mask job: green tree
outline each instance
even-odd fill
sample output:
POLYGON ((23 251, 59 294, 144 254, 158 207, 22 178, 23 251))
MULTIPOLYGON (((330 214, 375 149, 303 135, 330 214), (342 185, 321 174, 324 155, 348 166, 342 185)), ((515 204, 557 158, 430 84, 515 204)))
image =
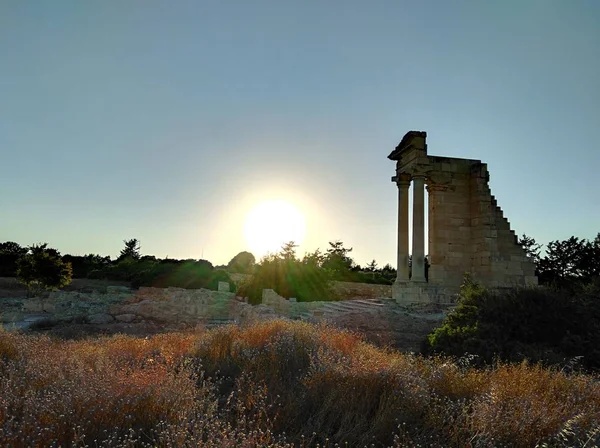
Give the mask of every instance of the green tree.
POLYGON ((354 264, 354 262, 349 254, 353 249, 344 247, 343 242, 339 241, 331 241, 329 244, 322 267, 329 270, 333 273, 334 277, 342 280, 351 277, 350 273, 354 264))
POLYGON ((579 260, 581 266, 579 266, 581 275, 588 281, 597 280, 600 275, 600 234, 599 232, 593 241, 586 241, 582 254, 579 260))
POLYGON ((283 244, 281 249, 278 256, 284 260, 292 261, 296 260, 296 249, 298 246, 294 241, 290 241, 288 242, 283 244))
POLYGON ((391 266, 392 265, 388 263, 381 269, 383 273, 387 275, 391 275, 396 276, 397 271, 396 270, 396 269, 391 266))
POLYGON ((232 272, 239 273, 243 273, 247 274, 251 273, 254 266, 256 262, 255 256, 251 253, 247 251, 242 251, 233 257, 229 262, 227 266, 227 269, 232 272))
POLYGON ((309 266, 318 267, 322 267, 325 257, 320 250, 321 249, 316 249, 314 252, 310 252, 305 254, 302 260, 302 263, 309 266))
POLYGON ((141 257, 141 245, 139 239, 131 239, 129 240, 124 240, 125 247, 121 250, 120 255, 117 260, 117 262, 122 260, 126 258, 131 258, 138 261, 141 257))
POLYGON ((535 239, 524 234, 518 241, 526 253, 529 258, 534 262, 537 267, 540 261, 540 253, 542 245, 537 243, 535 239))
POLYGON ((6 242, 0 243, 0 277, 12 277, 16 276, 17 267, 17 263, 20 258, 27 254, 28 250, 15 242, 8 241, 6 242))
POLYGON ((19 281, 27 286, 29 295, 39 294, 43 290, 61 289, 71 283, 72 275, 72 271, 71 264, 62 260, 56 250, 48 248, 46 243, 41 245, 33 245, 29 247, 28 254, 24 256, 18 261, 17 272, 17 277, 19 281))
POLYGON ((367 264, 366 269, 369 272, 376 272, 377 270, 377 264, 376 260, 373 259, 370 263, 367 264))
POLYGON ((280 295, 287 298, 293 297, 300 301, 334 300, 335 296, 330 286, 330 272, 318 266, 318 251, 302 260, 297 260, 295 252, 296 244, 292 241, 285 244, 277 254, 270 254, 262 258, 260 262, 255 268, 253 276, 240 286, 238 294, 249 298, 249 302, 253 304, 261 303, 263 289, 273 289, 280 295))
POLYGON ((73 274, 73 278, 88 278, 95 271, 100 271, 109 266, 111 261, 109 256, 103 256, 96 254, 89 254, 82 256, 66 254, 67 255, 62 256, 62 260, 71 264, 73 274))
POLYGON ((540 259, 538 266, 538 274, 541 284, 549 285, 559 288, 575 288, 583 285, 591 281, 590 274, 593 269, 593 248, 594 244, 582 239, 573 236, 568 239, 561 241, 552 241, 547 245, 546 256, 540 259))
POLYGON ((62 258, 62 257, 59 251, 53 248, 49 248, 47 243, 42 243, 44 244, 35 244, 31 246, 28 247, 28 252, 29 252, 33 254, 47 253, 51 256, 57 258, 62 258))

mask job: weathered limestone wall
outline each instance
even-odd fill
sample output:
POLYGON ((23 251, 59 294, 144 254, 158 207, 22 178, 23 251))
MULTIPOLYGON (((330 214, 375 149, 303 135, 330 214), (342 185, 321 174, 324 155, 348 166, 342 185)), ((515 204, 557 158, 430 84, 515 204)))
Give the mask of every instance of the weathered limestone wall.
POLYGON ((386 299, 382 300, 376 299, 353 300, 330 302, 317 302, 301 303, 290 301, 278 295, 272 290, 263 290, 263 304, 253 308, 273 309, 275 313, 270 315, 263 312, 263 316, 274 317, 278 314, 293 319, 299 319, 314 323, 325 322, 341 328, 349 329, 364 334, 368 340, 386 346, 392 346, 401 350, 416 352, 420 351, 421 345, 427 335, 441 324, 451 307, 429 304, 414 304, 402 306, 392 300, 386 299))
POLYGON ((455 288, 460 285, 465 272, 469 270, 471 254, 472 230, 470 219, 471 207, 469 200, 471 185, 471 161, 462 159, 452 159, 440 157, 427 157, 427 163, 432 169, 428 177, 429 205, 429 242, 430 264, 429 278, 431 283, 443 284, 448 287, 455 288))
MULTIPOLYGON (((399 301, 438 301, 451 302, 450 296, 456 293, 465 273, 469 273, 478 281, 487 287, 522 286, 536 285, 535 266, 518 243, 516 236, 489 188, 489 173, 485 164, 478 160, 431 156, 427 155, 426 133, 412 131, 406 134, 396 149, 388 157, 396 162, 396 175, 393 179, 401 190, 408 177, 413 179, 413 188, 420 187, 421 179, 425 179, 429 196, 429 282, 425 285, 419 276, 408 280, 400 274, 393 288, 395 298, 399 301)), ((402 241, 408 230, 399 225, 398 260, 404 259, 406 246, 402 241)), ((421 203, 413 202, 413 215, 422 213, 421 203)), ((399 210, 406 209, 406 204, 399 202, 399 210)), ((421 231, 413 228, 413 236, 421 231)), ((406 223, 399 215, 399 223, 406 223)), ((415 222, 413 226, 422 224, 415 222)))
POLYGON ((239 313, 239 301, 235 300, 235 296, 233 293, 214 291, 203 289, 164 288, 141 287, 132 295, 130 299, 121 304, 113 305, 109 310, 112 315, 131 314, 147 319, 172 322, 195 322, 199 319, 235 319, 239 313))
POLYGON ((278 314, 293 319, 298 319, 312 317, 314 312, 317 312, 329 302, 297 302, 293 300, 289 300, 279 295, 273 289, 263 289, 262 304, 263 305, 272 309, 278 314))
POLYGON ((473 273, 485 284, 491 287, 510 286, 527 286, 536 285, 535 267, 522 248, 518 243, 518 239, 509 222, 504 215, 502 209, 498 206, 496 198, 492 195, 488 184, 489 176, 485 164, 473 165, 472 175, 471 214, 471 226, 473 230, 473 254, 472 259, 473 273))
POLYGON ((379 298, 392 298, 392 286, 390 285, 349 282, 333 281, 333 290, 341 299, 345 300, 357 298, 368 298, 372 299, 379 298))

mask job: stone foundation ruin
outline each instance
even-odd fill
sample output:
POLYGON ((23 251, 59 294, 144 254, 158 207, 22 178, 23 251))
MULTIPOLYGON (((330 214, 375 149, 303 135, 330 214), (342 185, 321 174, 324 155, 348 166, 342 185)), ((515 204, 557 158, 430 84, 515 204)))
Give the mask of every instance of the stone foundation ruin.
POLYGON ((490 190, 487 165, 478 160, 443 157, 427 155, 426 132, 409 131, 388 158, 396 162, 396 174, 392 179, 398 186, 398 242, 397 259, 398 273, 393 289, 393 298, 398 302, 450 302, 452 296, 458 292, 465 273, 484 286, 493 288, 500 287, 538 285, 534 265, 518 242, 517 237, 490 190), (412 265, 409 269, 409 189, 412 183, 413 193, 413 214, 412 265), (428 220, 429 256, 425 257, 425 188, 429 195, 428 220), (426 261, 429 265, 428 274, 426 279, 426 261))

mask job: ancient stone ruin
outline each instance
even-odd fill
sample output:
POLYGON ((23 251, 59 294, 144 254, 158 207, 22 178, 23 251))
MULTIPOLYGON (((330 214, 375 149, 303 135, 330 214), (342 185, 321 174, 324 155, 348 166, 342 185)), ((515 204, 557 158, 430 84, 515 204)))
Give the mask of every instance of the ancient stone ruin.
POLYGON ((535 267, 522 248, 490 189, 487 165, 477 160, 432 156, 427 154, 426 132, 409 131, 388 158, 396 162, 396 174, 392 179, 398 186, 398 241, 397 258, 398 274, 393 289, 393 298, 398 302, 449 302, 458 291, 466 272, 482 285, 493 288, 499 287, 536 285, 535 267), (412 183, 413 193, 412 250, 409 250, 409 189, 412 183), (425 255, 425 188, 428 193, 428 237, 429 255, 425 255), (409 253, 412 253, 412 265, 409 270, 409 253), (429 266, 426 277, 426 262, 429 266))

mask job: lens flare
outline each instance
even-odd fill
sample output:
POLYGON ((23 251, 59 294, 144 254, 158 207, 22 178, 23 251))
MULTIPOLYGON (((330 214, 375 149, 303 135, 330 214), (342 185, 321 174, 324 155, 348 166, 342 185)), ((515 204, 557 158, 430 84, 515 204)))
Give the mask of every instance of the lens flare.
POLYGON ((259 203, 247 215, 244 226, 244 235, 250 251, 254 253, 255 256, 260 257, 269 252, 273 253, 278 251, 284 243, 292 240, 297 244, 301 244, 304 239, 306 231, 306 223, 304 215, 292 204, 284 200, 270 200, 259 203))

